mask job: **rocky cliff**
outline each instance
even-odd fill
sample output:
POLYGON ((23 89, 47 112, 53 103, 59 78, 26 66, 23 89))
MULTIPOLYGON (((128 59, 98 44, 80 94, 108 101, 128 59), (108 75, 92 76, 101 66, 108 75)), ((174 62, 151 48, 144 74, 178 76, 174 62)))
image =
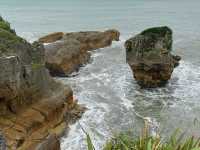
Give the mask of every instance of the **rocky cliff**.
POLYGON ((45 54, 43 45, 37 42, 30 44, 25 40, 16 35, 15 31, 11 29, 9 23, 4 20, 0 16, 0 94, 0 128, 6 142, 7 149, 14 150, 18 149, 21 150, 55 150, 59 149, 59 137, 63 131, 67 126, 68 122, 63 119, 67 116, 79 116, 79 112, 81 113, 83 109, 79 106, 73 98, 73 93, 70 87, 60 84, 50 77, 48 72, 45 67, 45 54))
POLYGON ((73 72, 78 70, 80 66, 87 63, 90 58, 90 54, 88 51, 94 50, 100 48, 106 47, 111 45, 113 40, 118 41, 119 39, 120 33, 116 30, 108 30, 104 32, 92 31, 67 33, 65 34, 61 32, 53 33, 44 37, 40 38, 39 41, 44 43, 48 43, 49 44, 45 45, 45 50, 46 66, 49 70, 51 75, 54 76, 65 76, 70 74, 73 72))
POLYGON ((161 86, 167 83, 167 82, 171 77, 171 75, 175 67, 178 66, 180 60, 180 56, 176 56, 172 55, 172 45, 173 41, 172 36, 172 31, 170 28, 166 27, 154 27, 156 28, 151 28, 144 31, 132 38, 131 38, 125 42, 126 54, 127 58, 126 59, 132 70, 135 78, 139 85, 143 87, 156 87, 161 86))

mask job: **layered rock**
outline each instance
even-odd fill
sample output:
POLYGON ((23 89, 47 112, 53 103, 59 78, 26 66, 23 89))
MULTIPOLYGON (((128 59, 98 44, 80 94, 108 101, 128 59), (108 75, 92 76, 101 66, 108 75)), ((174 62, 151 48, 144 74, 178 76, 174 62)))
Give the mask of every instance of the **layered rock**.
POLYGON ((77 112, 83 113, 83 109, 79 106, 73 98, 73 93, 70 87, 60 84, 50 77, 48 72, 45 67, 45 54, 43 45, 37 42, 31 44, 18 36, 16 34, 10 27, 10 25, 1 18, 0 21, 0 94, 0 129, 5 138, 7 149, 14 150, 18 149, 21 150, 55 150, 59 149, 59 142, 58 138, 67 126, 68 122, 65 122, 65 117, 70 116, 76 116, 81 117, 77 112), (72 112, 76 109, 76 114, 72 112), (1 24, 6 24, 6 28, 4 25, 1 24))
MULTIPOLYGON (((104 32, 93 31, 81 32, 77 32, 67 33, 63 35, 62 39, 55 41, 52 43, 45 45, 45 50, 46 66, 49 70, 51 75, 54 76, 66 76, 79 69, 79 67, 87 63, 90 57, 90 53, 88 51, 94 50, 100 48, 106 47, 111 45, 113 40, 118 41, 119 39, 120 33, 116 30, 108 30, 104 32)), ((45 39, 47 37, 52 37, 53 40, 53 38, 52 34, 51 34, 44 37, 39 39, 43 42, 45 43, 46 41, 40 39, 45 39)))
POLYGON ((172 31, 170 28, 166 27, 154 27, 156 28, 151 28, 144 31, 132 38, 131 38, 125 42, 126 53, 127 61, 131 68, 133 72, 135 78, 139 85, 143 87, 156 87, 161 86, 167 83, 167 82, 171 77, 173 71, 176 66, 178 66, 179 62, 181 58, 180 56, 175 56, 171 54, 172 48, 173 39, 172 38, 172 31))
POLYGON ((49 70, 50 74, 53 76, 65 76, 70 74, 73 72, 78 70, 80 66, 87 63, 90 57, 90 53, 87 52, 81 44, 80 42, 74 39, 68 39, 64 40, 58 41, 44 46, 46 51, 45 54, 46 62, 46 66, 49 70))
POLYGON ((111 45, 112 43, 112 41, 119 41, 120 34, 119 31, 112 29, 104 32, 94 31, 78 32, 66 33, 63 38, 64 39, 75 39, 79 41, 84 46, 87 51, 94 50, 99 48, 103 48, 111 45))

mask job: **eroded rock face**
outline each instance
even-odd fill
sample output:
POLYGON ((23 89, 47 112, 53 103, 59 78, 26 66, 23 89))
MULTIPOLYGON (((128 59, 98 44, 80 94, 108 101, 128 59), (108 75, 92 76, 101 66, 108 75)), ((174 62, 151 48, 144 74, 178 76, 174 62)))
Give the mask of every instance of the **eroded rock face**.
POLYGON ((66 39, 64 40, 58 41, 47 45, 45 46, 46 54, 45 56, 46 60, 46 66, 49 70, 50 74, 53 76, 65 76, 70 74, 73 72, 78 70, 80 66, 87 63, 90 57, 90 53, 87 52, 81 44, 80 42, 74 39, 66 39))
POLYGON ((132 70, 135 78, 139 85, 143 87, 156 87, 161 86, 167 83, 167 82, 171 77, 171 75, 175 67, 178 66, 179 62, 181 58, 180 56, 175 56, 171 54, 173 41, 172 38, 172 31, 170 28, 166 27, 154 27, 156 28, 151 28, 144 31, 132 38, 131 38, 125 42, 126 54, 127 58, 126 59, 132 70))
MULTIPOLYGON (((1 28, 0 29, 0 70, 1 68, 0 77, 0 101, 6 105, 8 110, 14 113, 16 113, 20 110, 23 105, 30 104, 36 101, 38 96, 46 94, 50 91, 49 85, 54 83, 49 76, 47 71, 45 68, 44 54, 44 50, 43 45, 38 43, 30 44, 26 41, 15 34, 1 28)), ((5 113, 2 110, 1 113, 5 113)))
POLYGON ((67 33, 59 40, 55 42, 45 45, 45 50, 46 66, 49 70, 51 75, 54 76, 66 76, 79 69, 79 67, 87 63, 90 58, 90 54, 88 51, 94 50, 100 48, 106 47, 111 45, 113 40, 118 41, 119 39, 120 33, 116 30, 108 30, 104 32, 93 31, 81 32, 77 32, 67 33))
POLYGON ((73 93, 70 87, 62 85, 51 78, 45 66, 45 54, 43 45, 37 42, 31 44, 26 41, 15 34, 14 30, 10 29, 10 25, 0 18, 0 24, 6 23, 6 26, 0 27, 0 104, 0 130, 5 139, 7 148, 9 150, 50 150, 50 147, 56 150, 59 149, 59 143, 58 139, 68 124, 64 118, 67 116, 73 116, 72 119, 77 118, 74 116, 80 117, 80 114, 84 111, 73 98, 73 93), (80 112, 73 115, 74 110, 76 110, 80 112))

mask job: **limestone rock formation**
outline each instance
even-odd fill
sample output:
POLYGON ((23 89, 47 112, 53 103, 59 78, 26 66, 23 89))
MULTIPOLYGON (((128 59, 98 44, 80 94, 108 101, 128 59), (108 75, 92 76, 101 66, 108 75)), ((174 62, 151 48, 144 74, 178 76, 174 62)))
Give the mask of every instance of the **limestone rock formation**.
POLYGON ((64 35, 63 39, 75 39, 79 41, 82 45, 84 45, 86 50, 88 51, 109 46, 112 44, 112 41, 119 41, 120 33, 119 31, 112 29, 104 32, 94 31, 77 32, 67 33, 64 35))
POLYGON ((87 63, 90 57, 90 53, 88 53, 80 43, 80 42, 74 39, 68 39, 64 40, 58 41, 44 46, 46 51, 45 54, 46 62, 46 66, 49 70, 50 74, 53 76, 65 76, 70 74, 73 72, 78 70, 80 66, 87 63))
POLYGON ((175 56, 171 54, 172 48, 173 39, 172 38, 172 31, 170 28, 166 27, 154 27, 156 28, 151 28, 144 31, 132 38, 131 38, 125 42, 127 61, 131 68, 133 72, 134 76, 136 80, 140 86, 149 88, 150 87, 156 87, 164 85, 171 77, 171 75, 175 67, 178 66, 179 62, 181 58, 180 56, 175 56))
MULTIPOLYGON (((45 45, 45 50, 46 66, 49 70, 51 75, 54 76, 66 76, 79 69, 80 66, 87 63, 90 57, 90 53, 88 51, 94 50, 100 48, 106 47, 111 45, 113 40, 118 41, 119 39, 120 33, 116 30, 108 30, 104 32, 92 31, 67 33, 63 35, 62 39, 59 40, 49 44, 45 45)), ((51 35, 47 36, 48 37, 51 35)))
POLYGON ((46 36, 40 38, 39 41, 39 42, 44 43, 50 43, 54 42, 63 38, 64 33, 62 32, 57 32, 50 34, 46 36))
POLYGON ((73 98, 73 93, 70 87, 65 86, 51 78, 45 67, 45 54, 43 45, 37 42, 31 44, 18 36, 16 34, 10 27, 9 23, 5 22, 1 17, 0 19, 0 95, 0 130, 5 139, 7 148, 9 150, 55 150, 59 149, 59 141, 57 140, 63 131, 67 126, 68 122, 65 122, 65 117, 70 116, 73 118, 78 115, 72 113, 75 109, 82 114, 83 110, 73 98))

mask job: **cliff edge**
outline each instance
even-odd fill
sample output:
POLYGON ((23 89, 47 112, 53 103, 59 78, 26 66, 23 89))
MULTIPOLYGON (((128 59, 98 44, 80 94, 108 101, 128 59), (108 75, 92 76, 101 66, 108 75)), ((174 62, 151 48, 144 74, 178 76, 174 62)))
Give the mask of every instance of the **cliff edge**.
POLYGON ((58 138, 66 128, 70 120, 65 121, 65 117, 70 118, 75 118, 80 116, 84 109, 77 104, 76 100, 73 99, 73 93, 70 87, 62 85, 51 78, 45 66, 45 54, 43 45, 38 42, 31 44, 22 38, 16 35, 15 31, 11 29, 9 23, 5 21, 1 16, 0 18, 0 94, 0 128, 6 142, 7 149, 14 150, 59 150, 60 146, 58 138))

